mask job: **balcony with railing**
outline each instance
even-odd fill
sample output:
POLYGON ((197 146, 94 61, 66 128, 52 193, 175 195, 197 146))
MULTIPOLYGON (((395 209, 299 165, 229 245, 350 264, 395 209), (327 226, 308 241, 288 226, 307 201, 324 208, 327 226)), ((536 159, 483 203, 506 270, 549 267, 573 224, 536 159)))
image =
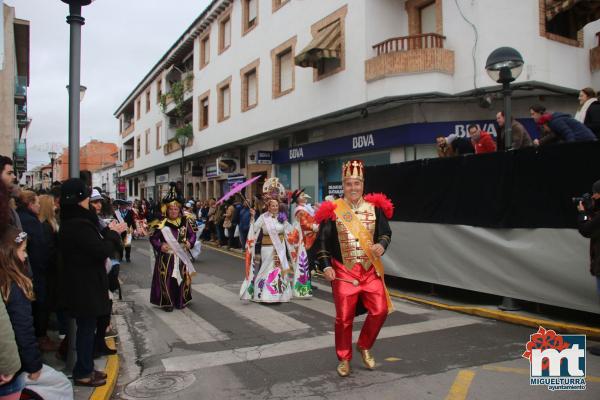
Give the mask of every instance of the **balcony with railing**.
POLYGON ((15 164, 15 168, 20 171, 23 171, 27 169, 27 147, 26 140, 15 140, 14 145, 13 155, 13 159, 15 164))
POLYGON ((134 160, 132 157, 131 159, 125 160, 123 163, 122 170, 124 171, 130 169, 134 167, 134 160))
POLYGON ((24 104, 26 100, 27 94, 27 77, 23 76, 18 76, 15 80, 15 103, 20 104, 24 104))
POLYGON ((27 105, 25 104, 21 105, 17 105, 16 108, 17 118, 20 119, 25 119, 27 116, 27 105))
POLYGON ((132 116, 131 119, 123 121, 123 126, 122 137, 125 137, 132 133, 135 128, 135 124, 132 116))
POLYGON ((444 48, 445 36, 435 33, 422 34, 391 38, 376 44, 372 46, 375 56, 366 61, 366 80, 371 81, 395 75, 420 73, 439 72, 452 75, 454 71, 454 52, 444 48))

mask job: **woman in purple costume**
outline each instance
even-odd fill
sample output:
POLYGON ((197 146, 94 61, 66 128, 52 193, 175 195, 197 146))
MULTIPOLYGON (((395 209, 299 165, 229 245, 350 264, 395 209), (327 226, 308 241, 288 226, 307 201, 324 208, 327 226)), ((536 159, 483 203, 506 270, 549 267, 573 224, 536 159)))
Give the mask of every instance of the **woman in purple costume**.
POLYGON ((171 189, 162 202, 162 213, 165 217, 152 223, 154 231, 150 237, 150 242, 154 250, 155 260, 150 299, 151 303, 157 305, 169 313, 173 308, 182 309, 191 301, 191 275, 194 271, 189 253, 189 249, 193 247, 196 237, 190 220, 182 214, 183 200, 176 191, 175 185, 171 183, 171 189))

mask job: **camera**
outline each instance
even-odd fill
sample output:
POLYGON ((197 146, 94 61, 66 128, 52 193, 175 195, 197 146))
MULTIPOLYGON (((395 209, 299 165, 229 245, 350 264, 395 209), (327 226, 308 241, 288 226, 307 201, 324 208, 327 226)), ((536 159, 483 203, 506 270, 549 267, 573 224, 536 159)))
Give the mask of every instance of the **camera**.
POLYGON ((574 197, 572 198, 572 202, 576 205, 578 205, 580 201, 583 205, 586 211, 594 209, 593 208, 593 201, 592 196, 590 193, 586 193, 579 197, 574 197))

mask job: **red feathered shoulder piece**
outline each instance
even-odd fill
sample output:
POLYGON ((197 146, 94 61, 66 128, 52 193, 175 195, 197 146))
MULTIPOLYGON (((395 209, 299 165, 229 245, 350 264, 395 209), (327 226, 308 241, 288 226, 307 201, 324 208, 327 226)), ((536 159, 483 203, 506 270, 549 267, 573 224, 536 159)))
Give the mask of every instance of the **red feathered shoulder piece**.
POLYGON ((337 205, 330 201, 326 201, 321 204, 319 208, 315 214, 315 221, 319 224, 327 220, 335 221, 336 219, 335 208, 336 210, 337 205))
POLYGON ((364 196, 364 200, 368 202, 373 204, 375 207, 380 208, 383 212, 386 218, 389 219, 393 216, 394 206, 390 199, 386 195, 382 193, 372 193, 364 196))

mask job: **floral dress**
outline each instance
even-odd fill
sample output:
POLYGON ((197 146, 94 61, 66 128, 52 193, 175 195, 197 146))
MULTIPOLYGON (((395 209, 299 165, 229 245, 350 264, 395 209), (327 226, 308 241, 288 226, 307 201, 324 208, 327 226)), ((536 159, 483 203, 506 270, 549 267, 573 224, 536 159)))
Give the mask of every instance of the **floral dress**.
POLYGON ((256 221, 250 225, 246 248, 246 276, 240 291, 240 299, 271 303, 280 302, 289 302, 292 296, 292 290, 294 259, 292 252, 293 247, 288 240, 293 237, 295 231, 289 222, 276 220, 270 213, 260 214, 256 221), (264 238, 270 238, 268 225, 273 227, 283 246, 286 259, 281 261, 274 245, 266 244, 264 238), (256 254, 256 240, 261 240, 260 255, 256 254))

